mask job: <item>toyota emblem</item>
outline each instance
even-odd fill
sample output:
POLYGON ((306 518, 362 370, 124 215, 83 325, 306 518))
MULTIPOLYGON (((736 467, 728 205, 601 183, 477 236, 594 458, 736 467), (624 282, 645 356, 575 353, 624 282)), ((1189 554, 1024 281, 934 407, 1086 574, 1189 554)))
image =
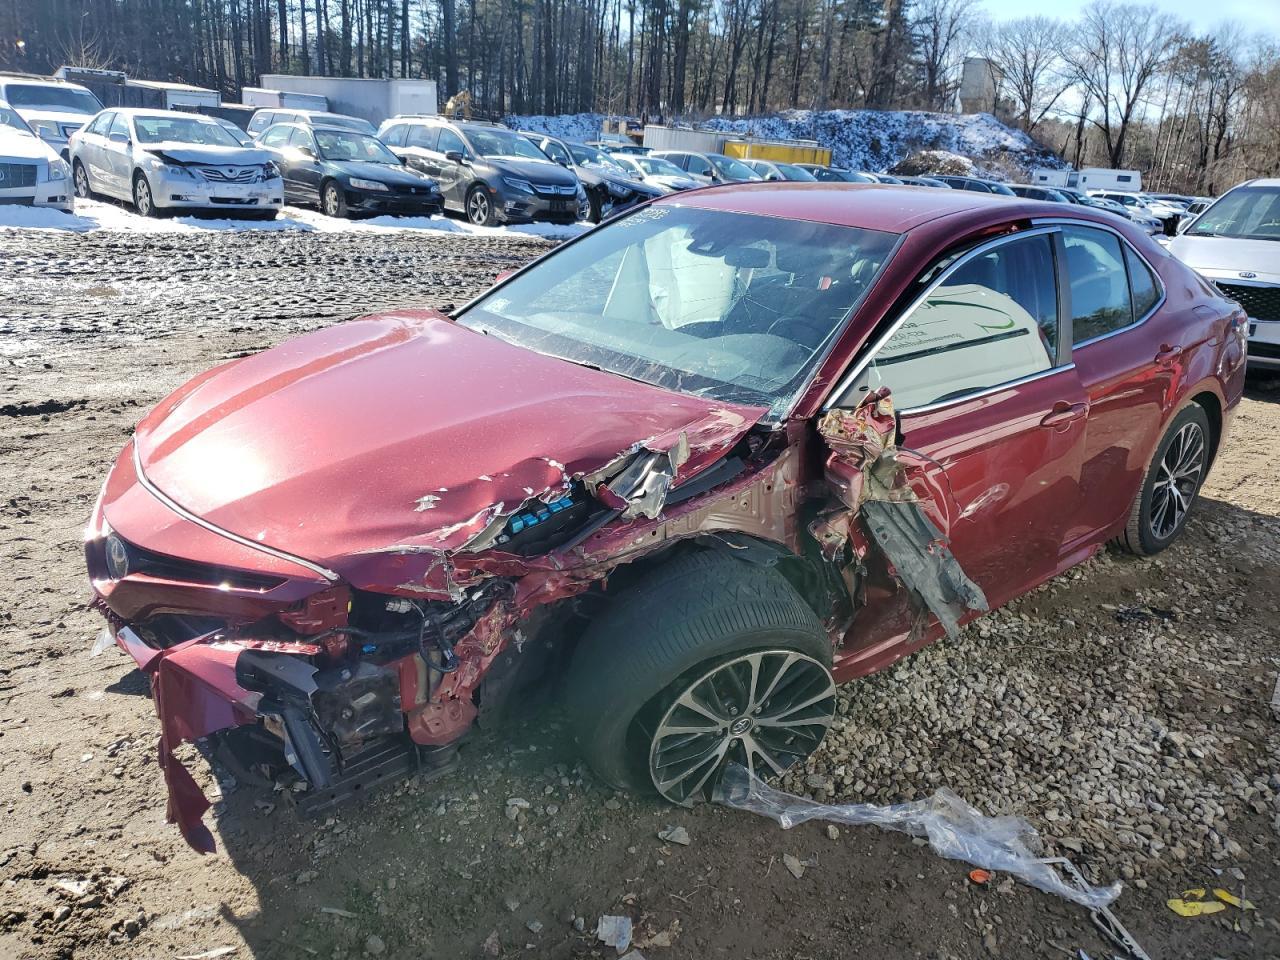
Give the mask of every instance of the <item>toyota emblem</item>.
POLYGON ((1257 277, 1257 275, 1255 272, 1247 271, 1242 271, 1238 274, 1240 278, 1247 279, 1253 279, 1257 277))
POLYGON ((6 175, 4 171, 0 169, 0 182, 4 181, 6 175))

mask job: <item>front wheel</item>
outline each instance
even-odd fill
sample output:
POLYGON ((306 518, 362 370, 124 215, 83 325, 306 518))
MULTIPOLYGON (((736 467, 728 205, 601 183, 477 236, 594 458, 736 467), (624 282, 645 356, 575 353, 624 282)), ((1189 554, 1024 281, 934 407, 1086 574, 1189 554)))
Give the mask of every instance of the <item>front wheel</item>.
POLYGON ((815 751, 835 717, 836 696, 831 671, 831 644, 813 611, 778 572, 710 550, 680 555, 626 592, 590 626, 575 656, 569 675, 568 701, 579 744, 595 773, 614 786, 659 794, 670 801, 685 806, 711 798, 727 763, 737 762, 763 778, 777 776, 815 751))
POLYGON ((93 195, 86 169, 81 161, 75 160, 73 168, 73 183, 76 196, 81 199, 91 199, 93 195))
POLYGON ((1181 533, 1210 465, 1211 431, 1207 415, 1199 404, 1190 402, 1175 416, 1158 445, 1144 475, 1142 486, 1132 508, 1125 532, 1118 539, 1119 544, 1135 554, 1146 556, 1165 550, 1181 533))
POLYGON ((328 181, 322 191, 322 210, 325 215, 336 218, 347 218, 348 212, 344 192, 336 181, 328 181))
POLYGON ((134 177, 132 194, 134 207, 139 214, 145 217, 157 217, 161 214, 155 203, 151 188, 144 174, 139 173, 134 177))
POLYGON ((479 226, 492 226, 496 221, 496 217, 491 199, 484 188, 477 186, 468 193, 466 201, 466 215, 470 223, 479 226))

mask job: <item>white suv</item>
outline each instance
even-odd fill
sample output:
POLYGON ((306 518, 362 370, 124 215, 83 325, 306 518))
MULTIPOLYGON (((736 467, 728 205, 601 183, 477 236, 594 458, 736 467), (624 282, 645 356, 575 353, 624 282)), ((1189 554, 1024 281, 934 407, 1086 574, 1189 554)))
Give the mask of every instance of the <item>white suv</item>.
POLYGON ((1280 179, 1257 179, 1240 184, 1226 193, 1200 214, 1169 243, 1170 251, 1243 306, 1249 317, 1248 361, 1251 366, 1280 371, 1280 179))

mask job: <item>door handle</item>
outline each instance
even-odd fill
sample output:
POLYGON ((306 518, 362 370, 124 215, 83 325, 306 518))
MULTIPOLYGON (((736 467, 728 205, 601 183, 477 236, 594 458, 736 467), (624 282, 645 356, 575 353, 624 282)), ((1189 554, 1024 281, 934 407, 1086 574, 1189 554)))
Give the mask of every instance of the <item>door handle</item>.
POLYGON ((1064 401, 1060 401, 1054 405, 1053 410, 1041 419, 1040 424, 1045 427, 1059 427, 1070 423, 1086 416, 1088 409, 1088 403, 1080 403, 1070 404, 1064 401))
POLYGON ((1155 363, 1162 365, 1169 365, 1181 355, 1183 351, 1182 346, 1172 346, 1165 344, 1155 356, 1155 363))

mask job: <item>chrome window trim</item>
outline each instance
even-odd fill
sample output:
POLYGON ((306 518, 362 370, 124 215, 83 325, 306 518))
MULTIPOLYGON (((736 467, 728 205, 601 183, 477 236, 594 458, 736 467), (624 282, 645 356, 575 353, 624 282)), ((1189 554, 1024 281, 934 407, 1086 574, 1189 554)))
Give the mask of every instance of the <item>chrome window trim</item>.
MULTIPOLYGON (((1055 234, 1059 229, 1059 225, 1049 225, 1002 235, 966 251, 950 264, 903 310, 886 331, 880 335, 829 393, 821 408, 824 413, 833 408, 837 400, 855 383, 875 356, 905 322, 937 288, 958 269, 977 257, 991 250, 1015 241, 1037 236, 1055 234)), ((1069 362, 1027 376, 1031 378, 1064 369, 1074 365, 1069 362)), ((1023 378, 996 385, 983 391, 1002 389, 1009 384, 1020 382, 1023 378)), ((975 393, 947 400, 947 404, 970 399, 975 393)), ((920 410, 926 407, 905 408, 899 412, 903 414, 920 410)))
POLYGON ((1069 362, 1065 364, 1034 372, 1023 377, 979 390, 962 396, 939 401, 924 405, 905 409, 898 412, 903 416, 932 412, 961 403, 965 403, 1054 375, 1075 370, 1075 362, 1069 362))
POLYGON ((217 526, 183 507, 162 491, 144 473, 138 442, 135 438, 133 442, 133 461, 136 477, 142 486, 168 508, 180 516, 211 532, 244 546, 310 570, 329 582, 337 582, 340 578, 337 573, 305 559, 238 535, 217 526))
MULTIPOLYGON (((1158 289, 1159 295, 1152 307, 1138 319, 1126 326, 1071 345, 1073 351, 1133 330, 1142 325, 1165 304, 1167 297, 1167 289, 1159 273, 1144 254, 1134 246, 1121 232, 1106 224, 1063 218, 1039 218, 1031 222, 1038 224, 1051 224, 1057 227, 1068 226, 1102 230, 1115 236, 1122 245, 1136 255, 1152 274, 1158 289)), ((1129 287, 1131 303, 1133 291, 1131 279, 1129 279, 1126 266, 1126 275, 1129 287)))

